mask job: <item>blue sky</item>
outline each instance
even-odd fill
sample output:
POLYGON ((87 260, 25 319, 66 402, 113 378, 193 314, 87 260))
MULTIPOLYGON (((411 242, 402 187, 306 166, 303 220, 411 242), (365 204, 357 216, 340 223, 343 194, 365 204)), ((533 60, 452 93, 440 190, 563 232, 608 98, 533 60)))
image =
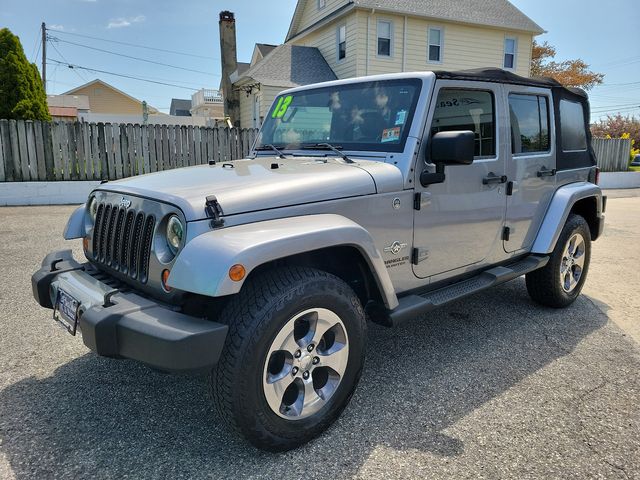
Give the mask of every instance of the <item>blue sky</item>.
MULTIPOLYGON (((5 0, 0 5, 0 27, 8 27, 21 38, 27 57, 40 65, 40 25, 43 20, 53 31, 48 53, 49 59, 174 85, 170 86, 75 69, 59 65, 48 65, 48 93, 61 93, 98 77, 164 111, 168 111, 171 98, 188 98, 194 90, 203 87, 217 88, 220 78, 218 27, 218 12, 227 9, 234 11, 237 19, 239 61, 249 61, 255 42, 276 43, 283 42, 297 0, 276 0, 272 2, 240 0, 187 0, 181 1, 145 0, 5 0), (88 36, 178 52, 172 53, 91 39, 88 36), (134 59, 95 50, 100 49, 139 58, 134 59)), ((601 0, 511 0, 516 5, 549 32, 538 40, 547 40, 557 48, 559 60, 579 57, 591 64, 593 69, 606 74, 605 84, 590 91, 594 118, 619 111, 640 116, 640 32, 637 21, 640 16, 640 3, 636 0, 612 0, 604 5, 601 0)))

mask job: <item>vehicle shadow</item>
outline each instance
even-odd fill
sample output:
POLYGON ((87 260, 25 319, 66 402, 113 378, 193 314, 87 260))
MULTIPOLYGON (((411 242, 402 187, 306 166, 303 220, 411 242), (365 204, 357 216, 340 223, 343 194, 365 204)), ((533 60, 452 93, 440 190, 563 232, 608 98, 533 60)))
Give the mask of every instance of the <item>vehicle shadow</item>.
POLYGON ((428 451, 435 455, 451 457, 461 455, 465 449, 463 442, 443 432, 450 426, 557 359, 570 353, 587 335, 604 326, 608 320, 588 298, 582 297, 568 310, 545 309, 530 302, 521 279, 431 313, 428 318, 413 321, 394 330, 372 325, 369 334, 367 364, 356 395, 340 420, 323 437, 295 451, 276 455, 256 451, 222 427, 209 406, 204 378, 165 375, 128 361, 115 361, 87 354, 59 368, 51 378, 27 378, 0 391, 0 449, 11 465, 16 478, 84 477, 183 478, 309 478, 309 458, 323 459, 323 478, 347 478, 355 475, 375 448, 428 451))

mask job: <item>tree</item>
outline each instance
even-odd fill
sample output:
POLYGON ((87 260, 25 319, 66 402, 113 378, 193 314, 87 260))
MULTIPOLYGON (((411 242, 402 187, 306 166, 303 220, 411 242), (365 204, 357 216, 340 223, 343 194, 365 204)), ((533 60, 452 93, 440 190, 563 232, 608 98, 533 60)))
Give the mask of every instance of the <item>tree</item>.
POLYGON ((559 62, 554 60, 556 53, 556 48, 546 42, 539 44, 534 40, 532 50, 531 76, 536 77, 552 77, 565 86, 574 87, 580 87, 586 90, 593 88, 594 86, 602 84, 604 78, 604 74, 596 73, 589 70, 589 65, 580 59, 572 60, 567 60, 559 62))
POLYGON ((0 118, 9 119, 50 120, 45 91, 39 72, 36 65, 28 62, 19 39, 8 28, 2 28, 0 32, 0 118))

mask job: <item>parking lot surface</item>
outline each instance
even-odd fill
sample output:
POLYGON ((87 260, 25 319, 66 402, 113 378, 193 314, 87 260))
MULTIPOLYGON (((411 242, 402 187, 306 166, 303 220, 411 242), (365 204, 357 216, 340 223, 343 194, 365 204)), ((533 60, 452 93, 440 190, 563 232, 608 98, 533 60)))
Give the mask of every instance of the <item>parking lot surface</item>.
MULTIPOLYGON (((640 197, 625 193, 609 198, 605 236, 594 244, 592 266, 584 293, 572 307, 564 310, 545 309, 529 301, 523 278, 455 303, 393 330, 373 325, 369 332, 367 362, 358 391, 342 417, 324 436, 292 452, 274 455, 257 451, 226 431, 208 405, 204 378, 164 375, 132 362, 100 358, 87 351, 80 338, 68 335, 51 320, 51 312, 40 308, 32 299, 30 277, 48 251, 66 246, 60 235, 72 207, 36 207, 0 208, 0 431, 0 478, 194 478, 233 479, 460 478, 640 478, 640 248, 640 197)), ((81 246, 73 242, 77 257, 81 246)))

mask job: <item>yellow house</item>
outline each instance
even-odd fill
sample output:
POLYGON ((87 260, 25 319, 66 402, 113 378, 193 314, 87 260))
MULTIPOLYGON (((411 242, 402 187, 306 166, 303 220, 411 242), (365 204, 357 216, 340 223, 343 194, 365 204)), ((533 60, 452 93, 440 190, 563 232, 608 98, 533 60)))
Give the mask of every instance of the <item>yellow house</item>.
MULTIPOLYGON (((131 115, 136 115, 141 116, 143 112, 143 105, 141 101, 125 93, 101 80, 97 79, 67 92, 63 95, 85 95, 89 100, 89 106, 91 114, 131 115)), ((148 114, 157 114, 158 110, 148 105, 148 114)))
MULTIPOLYGON (((527 77, 530 73, 531 54, 533 38, 545 31, 507 0, 298 0, 284 46, 304 47, 318 51, 338 79, 360 76, 408 71, 443 70, 457 70, 485 67, 499 67, 527 77)), ((279 47, 262 56, 254 52, 250 69, 231 77, 235 87, 245 93, 240 95, 241 125, 245 127, 258 126, 278 91, 291 87, 331 79, 325 72, 315 80, 299 73, 310 68, 308 61, 314 54, 291 55, 291 63, 282 63, 283 54, 279 47), (280 65, 280 77, 272 75, 267 85, 249 75, 261 65, 263 69, 269 69, 266 64, 276 60, 280 65)))
POLYGON ((317 47, 339 78, 406 71, 443 70, 455 70, 486 67, 500 67, 527 77, 530 72, 532 40, 544 30, 506 0, 432 0, 426 1, 404 0, 299 0, 285 43, 317 47))

